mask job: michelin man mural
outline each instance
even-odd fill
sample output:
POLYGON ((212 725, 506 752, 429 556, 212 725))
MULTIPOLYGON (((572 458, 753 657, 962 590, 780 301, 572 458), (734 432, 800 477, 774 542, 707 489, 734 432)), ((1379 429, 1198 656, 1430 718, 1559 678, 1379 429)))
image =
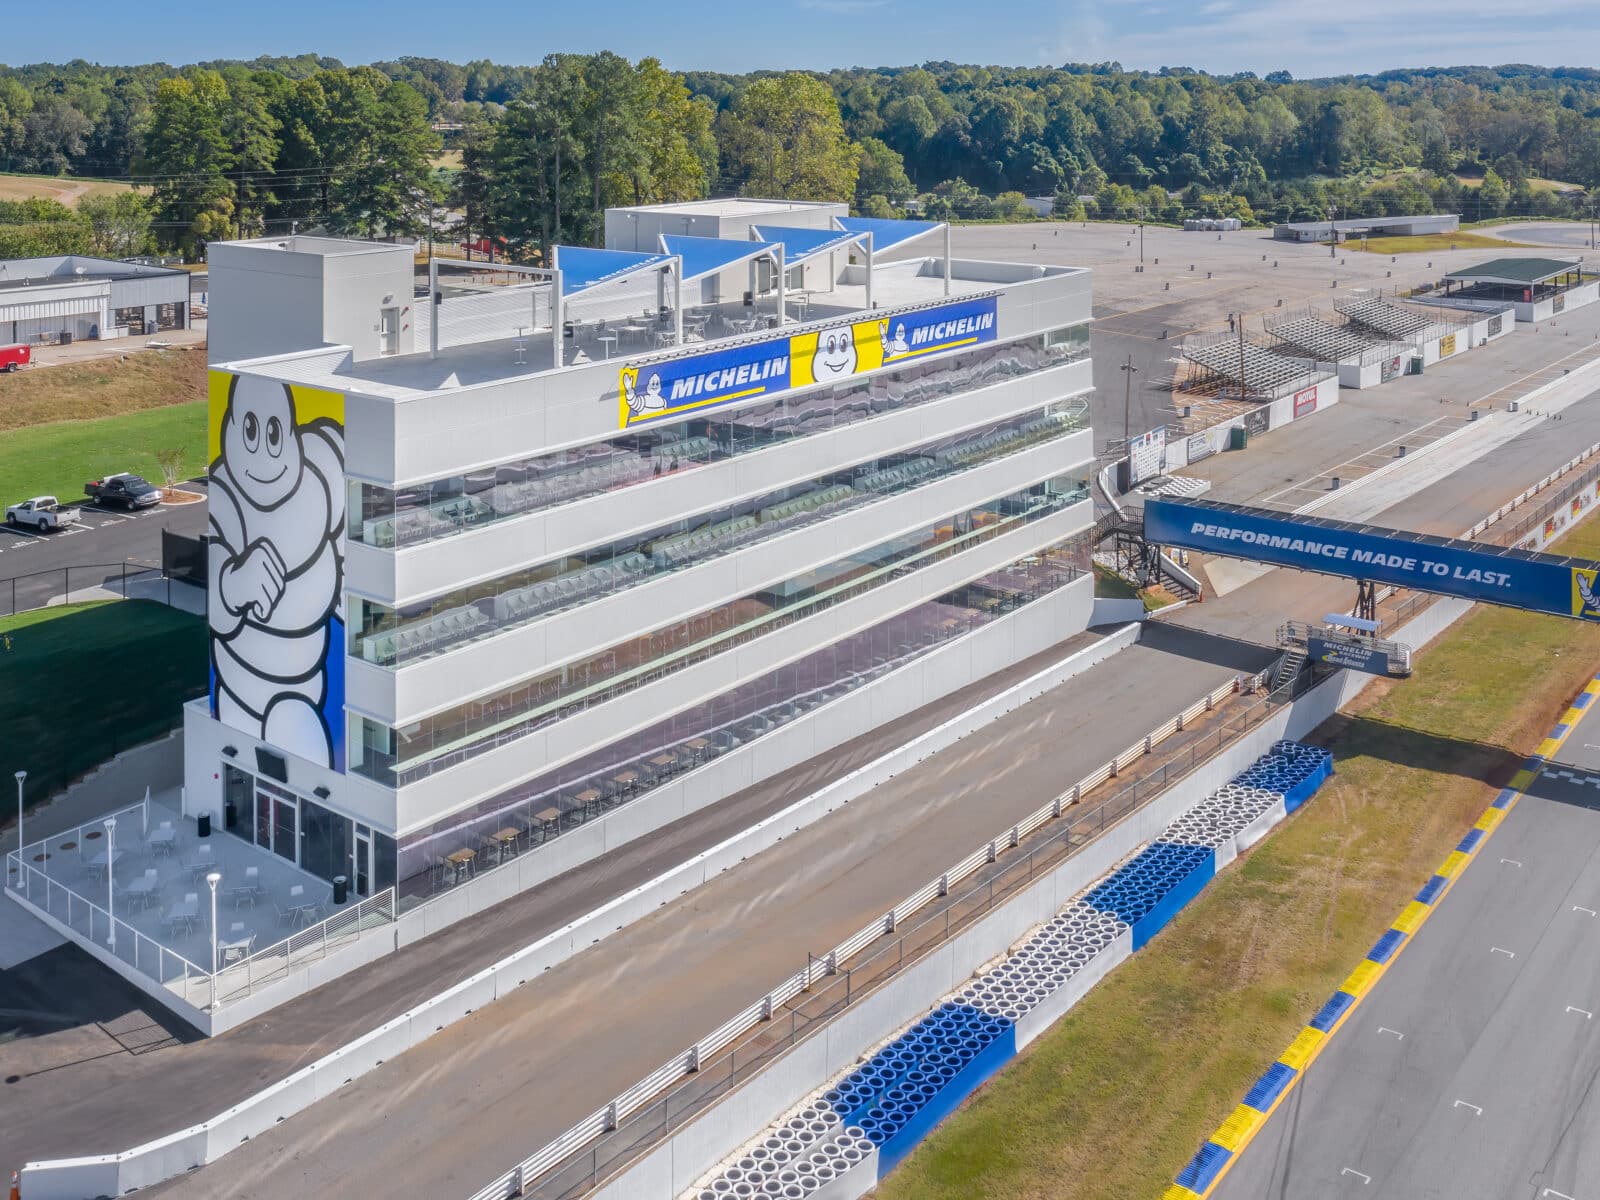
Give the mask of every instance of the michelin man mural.
POLYGON ((887 320, 880 320, 878 324, 879 328, 879 335, 884 361, 887 362, 893 358, 907 354, 911 349, 906 337, 906 329, 904 321, 897 321, 892 338, 889 333, 889 325, 887 320))
POLYGON ((343 397, 253 376, 232 376, 218 372, 212 377, 209 566, 212 712, 225 724, 323 766, 344 769, 343 707, 344 621, 342 589, 344 518, 343 397))
POLYGON ((643 388, 638 387, 638 369, 629 368, 622 371, 621 377, 626 403, 634 416, 647 416, 661 412, 665 406, 660 373, 652 370, 643 388))
POLYGON ((819 382, 843 378, 855 374, 858 366, 857 350, 852 327, 847 325, 823 330, 817 334, 817 344, 812 363, 812 377, 819 382))

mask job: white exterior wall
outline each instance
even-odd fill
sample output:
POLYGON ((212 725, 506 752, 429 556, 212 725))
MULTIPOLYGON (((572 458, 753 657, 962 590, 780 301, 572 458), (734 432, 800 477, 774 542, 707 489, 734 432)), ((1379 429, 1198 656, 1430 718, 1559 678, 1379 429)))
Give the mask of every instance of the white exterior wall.
POLYGON ((1052 442, 966 471, 677 572, 673 572, 422 662, 390 670, 353 658, 347 663, 346 702, 350 707, 389 725, 408 723, 472 697, 486 694, 528 675, 530 663, 542 670, 585 658, 681 615, 711 609, 731 598, 759 590, 925 526, 932 522, 1078 467, 1086 480, 1092 472, 1092 433, 1087 429, 1067 439, 1073 450, 1052 442))
MULTIPOLYGON (((941 437, 1037 409, 1054 401, 1086 393, 1092 386, 1092 363, 1084 359, 1032 375, 973 390, 624 489, 498 522, 436 542, 389 551, 351 542, 347 552, 347 587, 353 592, 388 604, 408 603, 738 500, 801 482, 941 437)), ((348 456, 367 455, 392 441, 394 430, 381 422, 393 406, 352 396, 347 402, 348 456)), ((1063 457, 1063 469, 1078 459, 1063 457)))

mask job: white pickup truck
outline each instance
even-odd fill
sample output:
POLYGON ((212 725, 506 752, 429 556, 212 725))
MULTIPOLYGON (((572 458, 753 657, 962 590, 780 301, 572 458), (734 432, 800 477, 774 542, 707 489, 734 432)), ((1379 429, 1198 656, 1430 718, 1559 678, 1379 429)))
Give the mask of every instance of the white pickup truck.
POLYGON ((6 524, 12 527, 27 526, 39 532, 55 530, 61 527, 79 522, 80 517, 76 510, 61 508, 55 496, 39 496, 6 508, 6 524))

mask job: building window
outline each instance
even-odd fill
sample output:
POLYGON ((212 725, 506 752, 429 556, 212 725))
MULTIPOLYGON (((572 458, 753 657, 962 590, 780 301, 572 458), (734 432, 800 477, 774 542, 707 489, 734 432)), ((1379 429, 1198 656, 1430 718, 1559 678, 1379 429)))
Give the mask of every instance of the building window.
POLYGON ((554 453, 521 459, 467 474, 394 489, 353 480, 349 484, 347 532, 350 540, 388 549, 421 544, 495 522, 548 509, 776 445, 1029 374, 1081 358, 1088 351, 1088 326, 1077 325, 1030 338, 921 362, 839 386, 792 393, 716 416, 667 424, 554 453))
POLYGON ((583 757, 517 785, 402 839, 398 859, 402 908, 450 886, 458 873, 445 867, 446 856, 465 851, 481 857, 484 866, 493 864, 493 833, 515 829, 525 844, 538 844, 576 828, 721 755, 758 741, 811 710, 840 698, 958 638, 1052 594, 1088 572, 1093 535, 1084 532, 1034 552, 955 589, 672 716, 583 757))
POLYGON ((364 755, 351 769, 387 783, 407 784, 525 736, 556 721, 742 645, 993 539, 1088 498, 1088 480, 1060 477, 932 521, 917 530, 666 625, 488 695, 481 696, 393 731, 359 716, 352 743, 397 746, 398 756, 364 755))
POLYGON ((417 662, 787 533, 1066 436, 1088 426, 1088 402, 1078 398, 920 445, 908 451, 864 462, 799 484, 694 515, 397 610, 354 595, 348 598, 352 654, 378 666, 394 667, 417 662))

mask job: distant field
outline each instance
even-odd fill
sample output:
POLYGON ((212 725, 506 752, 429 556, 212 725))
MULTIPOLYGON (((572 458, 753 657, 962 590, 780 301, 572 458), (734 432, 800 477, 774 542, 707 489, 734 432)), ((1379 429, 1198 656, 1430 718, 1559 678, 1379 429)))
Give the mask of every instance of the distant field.
POLYGON ((27 769, 26 800, 30 806, 119 751, 161 735, 181 722, 181 703, 203 692, 207 675, 205 619, 151 601, 131 600, 76 604, 0 618, 0 724, 8 731, 0 746, 0 769, 9 787, 14 770, 27 769), (91 705, 85 698, 97 695, 117 697, 114 704, 91 705))
POLYGON ((1447 251, 1453 249, 1481 249, 1498 250, 1528 244, 1470 232, 1408 236, 1372 237, 1365 241, 1353 240, 1347 243, 1348 248, 1379 254, 1390 254, 1447 251))
POLYGON ((432 164, 436 169, 460 170, 463 164, 463 156, 461 150, 447 150, 433 157, 432 164))
POLYGON ((50 422, 88 420, 196 401, 206 396, 206 355, 203 347, 187 349, 131 351, 125 357, 98 359, 49 367, 34 368, 15 375, 0 376, 0 439, 11 430, 31 429, 50 422))
POLYGON ((33 495, 52 494, 64 500, 82 498, 84 482, 111 472, 130 471, 160 484, 162 477, 156 458, 157 451, 180 447, 184 452, 183 477, 193 478, 205 470, 207 403, 202 400, 93 420, 63 421, 0 433, 0 485, 6 490, 0 501, 9 504, 33 495))
POLYGON ((52 199, 71 207, 84 196, 113 193, 131 190, 131 185, 114 181, 63 177, 0 174, 0 200, 18 200, 36 198, 52 199))
MULTIPOLYGON (((1364 954, 1600 665, 1600 627, 1558 618, 1485 608, 1468 615, 1422 656, 1411 681, 1377 684, 1318 734, 1335 754, 1338 773, 1309 804, 1216 881, 1151 944, 1124 964, 945 1123, 876 1191, 881 1200, 1121 1200, 1162 1195, 1177 1172, 1364 954)), ((1600 550, 1600 526, 1591 521, 1563 541, 1562 550, 1590 557, 1600 550)))

